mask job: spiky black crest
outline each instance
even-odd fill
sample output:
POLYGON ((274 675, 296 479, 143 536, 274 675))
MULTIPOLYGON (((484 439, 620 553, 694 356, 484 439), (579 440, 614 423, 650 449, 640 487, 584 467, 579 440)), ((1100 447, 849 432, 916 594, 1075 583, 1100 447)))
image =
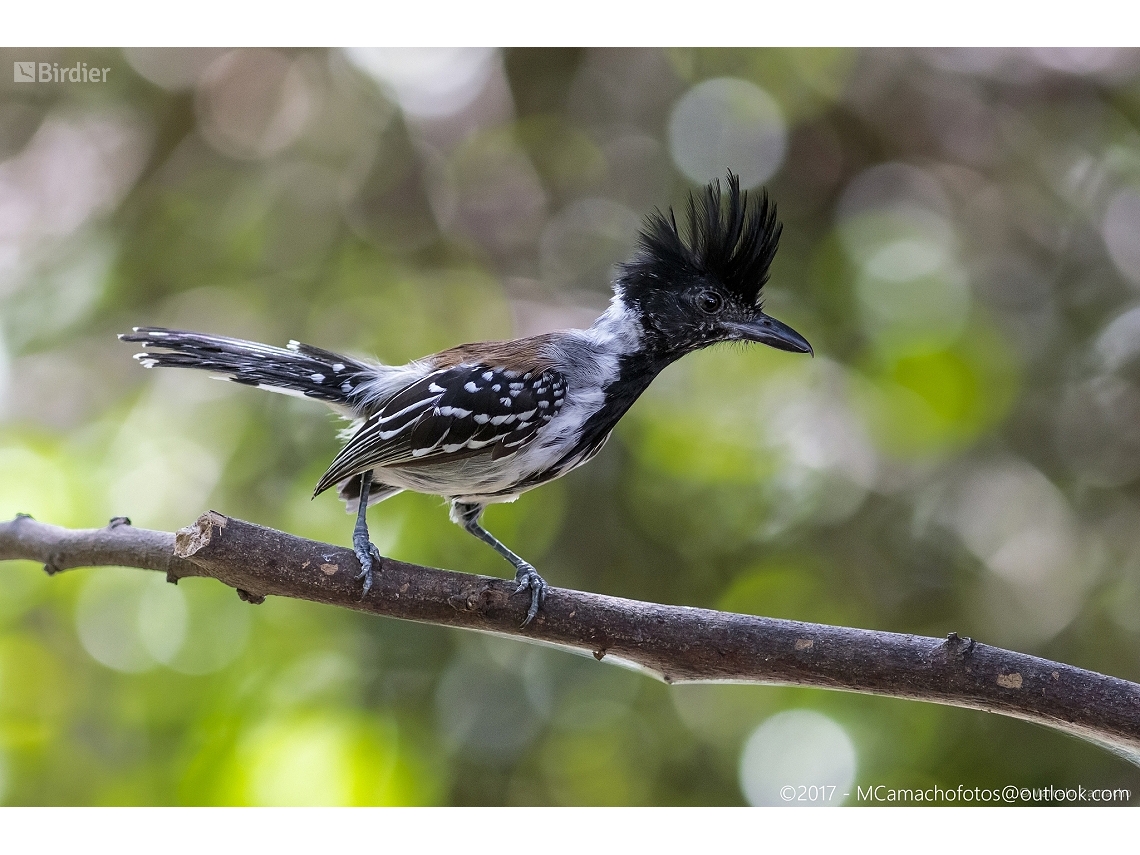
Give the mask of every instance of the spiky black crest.
POLYGON ((723 197, 720 180, 713 181, 699 194, 689 193, 687 236, 682 236, 671 207, 667 216, 658 210, 649 215, 639 237, 639 252, 623 266, 619 287, 635 301, 642 290, 683 287, 695 277, 710 277, 745 306, 758 305, 777 248, 782 226, 778 223, 775 204, 770 204, 766 191, 761 191, 758 202, 749 205, 748 191, 741 191, 739 177, 729 170, 727 201, 723 197))

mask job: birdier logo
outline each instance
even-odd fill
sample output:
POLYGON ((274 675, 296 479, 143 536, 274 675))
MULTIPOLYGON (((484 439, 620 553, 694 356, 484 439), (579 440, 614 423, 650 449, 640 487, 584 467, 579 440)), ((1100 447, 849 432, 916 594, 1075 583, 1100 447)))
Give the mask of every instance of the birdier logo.
POLYGON ((107 83, 109 68, 89 67, 86 62, 76 62, 74 66, 60 67, 59 63, 14 61, 14 82, 97 83, 107 83))

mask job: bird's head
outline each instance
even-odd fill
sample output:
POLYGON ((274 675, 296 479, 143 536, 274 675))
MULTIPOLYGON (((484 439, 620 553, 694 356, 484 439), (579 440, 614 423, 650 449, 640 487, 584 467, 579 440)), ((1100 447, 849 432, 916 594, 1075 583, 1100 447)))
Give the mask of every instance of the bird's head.
POLYGON ((726 200, 718 179, 698 194, 690 194, 686 235, 682 235, 671 208, 667 215, 657 211, 649 216, 639 238, 639 251, 622 267, 615 288, 622 303, 640 319, 647 345, 668 361, 717 342, 758 342, 782 350, 811 354, 811 345, 793 329, 762 312, 762 293, 782 230, 765 192, 750 201, 747 191, 741 191, 738 176, 728 172, 726 200))

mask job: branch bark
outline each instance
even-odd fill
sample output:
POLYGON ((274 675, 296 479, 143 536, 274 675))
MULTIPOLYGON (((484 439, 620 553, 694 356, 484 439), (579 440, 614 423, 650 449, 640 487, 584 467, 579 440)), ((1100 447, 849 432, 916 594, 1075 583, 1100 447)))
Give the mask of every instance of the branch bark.
POLYGON ((521 628, 528 598, 514 595, 513 581, 430 568, 383 558, 369 595, 361 601, 353 578, 360 566, 352 550, 285 534, 210 511, 177 533, 138 529, 120 517, 101 529, 72 530, 38 522, 24 515, 0 524, 0 560, 27 559, 42 562, 49 574, 87 565, 123 565, 164 572, 172 583, 186 576, 207 576, 235 588, 242 599, 257 604, 270 595, 297 598, 402 619, 497 633, 623 661, 670 683, 720 681, 810 686, 912 699, 992 712, 1041 724, 1096 743, 1140 765, 1140 684, 980 643, 951 634, 945 639, 814 624, 636 601, 553 587, 534 624, 521 628))

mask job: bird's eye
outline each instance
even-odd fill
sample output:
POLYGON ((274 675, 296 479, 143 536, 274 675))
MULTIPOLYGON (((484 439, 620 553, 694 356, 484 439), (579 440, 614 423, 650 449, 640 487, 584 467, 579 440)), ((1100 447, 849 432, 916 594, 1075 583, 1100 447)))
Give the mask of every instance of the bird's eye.
POLYGON ((715 291, 708 290, 700 293, 696 299, 696 303, 699 309, 703 312, 710 315, 719 312, 722 307, 723 303, 722 297, 715 291))

